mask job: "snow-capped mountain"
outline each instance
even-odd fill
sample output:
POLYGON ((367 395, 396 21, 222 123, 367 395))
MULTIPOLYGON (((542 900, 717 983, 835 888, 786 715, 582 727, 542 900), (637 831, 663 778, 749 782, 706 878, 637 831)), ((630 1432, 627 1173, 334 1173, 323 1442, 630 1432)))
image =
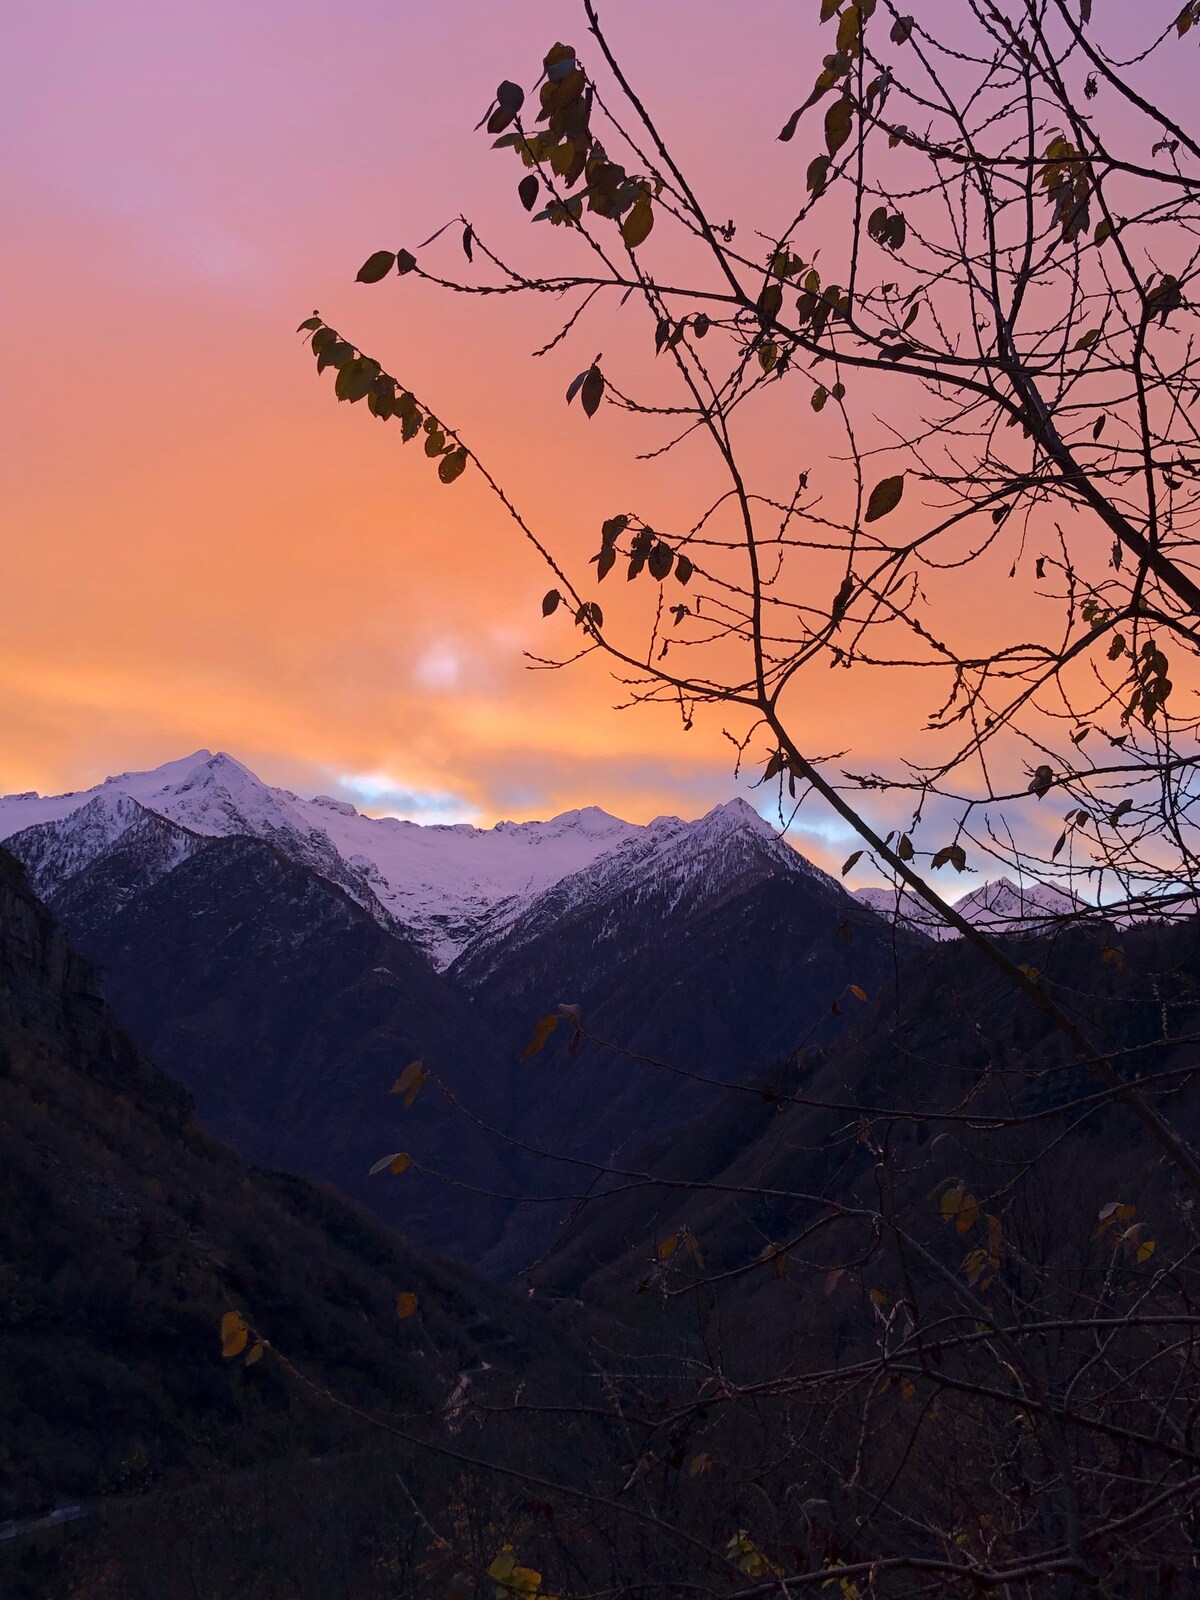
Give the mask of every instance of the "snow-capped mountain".
POLYGON ((42 890, 80 870, 113 845, 142 808, 199 836, 250 836, 272 844, 285 855, 338 885, 385 924, 394 919, 407 929, 441 969, 499 912, 510 916, 541 891, 645 830, 593 807, 567 812, 546 822, 500 823, 488 830, 466 825, 427 825, 363 815, 349 803, 325 796, 305 799, 285 789, 268 786, 228 754, 202 751, 150 771, 117 775, 89 790, 48 797, 30 793, 0 799, 0 839, 21 841, 16 851, 25 862, 38 858, 42 890))
MULTIPOLYGON (((1016 884, 1006 876, 980 885, 956 902, 956 909, 973 925, 990 934, 1036 933, 1047 929, 1056 919, 1077 914, 1085 908, 1069 894, 1053 886, 1034 883, 1016 884)), ((855 890, 854 897, 882 916, 939 941, 961 937, 956 930, 944 924, 910 892, 871 887, 855 890)))
MULTIPOLYGON (((681 920, 702 904, 709 909, 725 896, 777 875, 797 874, 844 898, 844 891, 791 846, 742 798, 715 807, 693 823, 669 816, 659 817, 576 872, 567 875, 543 891, 501 909, 461 953, 453 967, 456 978, 473 988, 484 982, 500 963, 510 968, 521 960, 520 952, 575 920, 605 906, 622 905, 620 923, 660 928, 667 919, 681 920)), ((611 916, 597 938, 597 960, 605 931, 617 925, 611 916)))

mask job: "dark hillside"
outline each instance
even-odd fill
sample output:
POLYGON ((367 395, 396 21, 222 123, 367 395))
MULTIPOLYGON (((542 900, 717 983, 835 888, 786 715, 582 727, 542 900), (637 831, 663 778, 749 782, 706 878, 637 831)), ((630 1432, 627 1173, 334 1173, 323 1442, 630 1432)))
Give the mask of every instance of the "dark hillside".
POLYGON ((392 1417, 439 1412, 461 1373, 488 1360, 496 1373, 554 1368, 553 1349, 533 1311, 455 1265, 420 1255, 364 1213, 305 1181, 250 1167, 201 1129, 188 1093, 155 1067, 122 1030, 102 998, 94 970, 71 949, 9 855, 0 856, 0 1522, 98 1496, 138 1494, 207 1470, 232 1471, 287 1455, 320 1453, 353 1443, 361 1429, 283 1372, 270 1353, 252 1368, 221 1360, 218 1324, 236 1306, 313 1381, 358 1404, 385 1407, 392 1417), (401 1323, 394 1306, 399 1290, 417 1295, 418 1313, 401 1323))

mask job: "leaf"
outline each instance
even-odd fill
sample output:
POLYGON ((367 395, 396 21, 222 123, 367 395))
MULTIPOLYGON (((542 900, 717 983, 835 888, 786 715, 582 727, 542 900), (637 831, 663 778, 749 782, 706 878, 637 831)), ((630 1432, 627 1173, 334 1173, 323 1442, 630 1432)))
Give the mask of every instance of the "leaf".
POLYGON ((562 596, 556 589, 552 589, 543 597, 542 606, 542 617, 548 617, 552 615, 562 601, 562 596))
POLYGON ((851 994, 861 1002, 868 1003, 868 997, 865 991, 857 984, 851 983, 848 987, 851 994))
POLYGON ((463 472, 467 464, 468 459, 466 449, 461 447, 444 456, 439 463, 438 474, 442 483, 449 484, 456 480, 463 472))
POLYGON ((220 1327, 221 1351, 223 1359, 232 1359, 244 1350, 248 1341, 248 1327, 241 1315, 231 1310, 223 1316, 220 1327))
POLYGON ((682 585, 689 583, 694 573, 694 565, 688 557, 682 553, 677 556, 675 566, 675 575, 678 582, 682 585))
POLYGON ((599 368, 593 365, 584 376, 580 394, 582 407, 589 418, 594 416, 600 405, 605 386, 605 380, 599 368))
POLYGON ((793 138, 800 118, 804 108, 802 107, 794 111, 778 135, 778 139, 783 142, 789 142, 793 138))
POLYGON ((417 265, 415 257, 408 250, 400 250, 396 256, 396 270, 399 275, 404 275, 414 270, 417 265))
POLYGON ((296 331, 308 331, 321 330, 324 326, 323 322, 319 315, 315 314, 300 324, 296 331))
POLYGON ((814 412, 820 412, 824 407, 829 397, 828 391, 822 386, 817 388, 813 393, 810 399, 810 404, 814 412))
POLYGON ((393 251, 380 250, 371 255, 359 270, 355 281, 370 284, 380 281, 390 272, 397 261, 397 255, 393 251))
POLYGON ((980 1218, 980 1206, 976 1197, 969 1193, 964 1193, 959 1207, 955 1224, 958 1233, 963 1234, 970 1230, 980 1218))
POLYGON ((528 1043, 522 1052, 520 1059, 524 1061, 539 1053, 544 1047, 556 1029, 560 1020, 557 1014, 551 1013, 540 1018, 528 1043))
POLYGON ((525 98, 523 89, 518 85, 510 81, 506 80, 498 86, 496 93, 496 101, 500 108, 508 113, 510 117, 516 117, 522 108, 525 98))
POLYGON ((418 1300, 416 1295, 409 1291, 403 1291, 397 1294, 395 1303, 397 1316, 400 1320, 405 1320, 413 1316, 418 1308, 418 1300))
POLYGON ((1093 426, 1092 435, 1093 440, 1098 440, 1106 424, 1106 414, 1101 414, 1098 418, 1093 426))
POLYGON ((419 1058, 408 1064, 393 1085, 389 1093, 403 1096, 404 1109, 410 1108, 430 1076, 424 1069, 423 1059, 419 1058))
POLYGON ((1032 793, 1040 800, 1049 792, 1054 782, 1054 775, 1050 766, 1044 764, 1038 766, 1027 788, 1027 792, 1032 793))
POLYGON ((966 858, 964 848, 956 843, 937 851, 932 860, 932 868, 936 870, 948 864, 953 865, 956 871, 960 873, 966 869, 966 858))
POLYGON ((964 1196, 962 1185, 956 1185, 944 1192, 940 1201, 940 1211, 944 1220, 950 1221, 958 1216, 964 1196))
POLYGON ((913 859, 914 849, 909 834, 902 834, 896 848, 896 854, 899 860, 906 861, 913 859))
POLYGON ((900 474, 883 480, 875 486, 870 495, 864 521, 869 523, 879 519, 888 514, 901 502, 904 486, 904 475, 900 474))
POLYGON ((853 112, 852 103, 847 96, 831 104, 826 114, 824 124, 826 145, 830 158, 834 157, 849 138, 852 131, 853 112))
POLYGON ((643 190, 627 214, 621 226, 621 236, 627 247, 633 249, 642 244, 652 229, 654 220, 650 196, 643 190))
POLYGON ((248 1368, 262 1359, 266 1347, 264 1341, 258 1340, 250 1349, 246 1355, 245 1364, 248 1368))
POLYGON ((462 246, 466 257, 469 263, 473 260, 473 252, 472 248, 474 235, 472 226, 467 225, 464 230, 462 237, 462 246))
POLYGON ((859 850, 851 854, 843 865, 841 871, 843 877, 850 871, 862 856, 865 851, 859 850))
POLYGON ((647 563, 651 576, 660 581, 664 580, 670 574, 674 561, 674 553, 664 541, 658 541, 651 551, 647 563))
POLYGON ((830 166, 830 158, 826 155, 820 155, 810 163, 806 173, 806 187, 812 194, 814 198, 819 198, 825 192, 830 166))
POLYGON ((527 212, 531 210, 536 203, 539 191, 539 181, 536 175, 531 173, 522 179, 518 186, 518 195, 522 205, 527 212))
POLYGON ((384 1157, 373 1164, 367 1175, 372 1176, 387 1168, 398 1176, 411 1164, 411 1159, 407 1154, 398 1152, 384 1157))
POLYGON ((486 1575, 498 1582, 506 1583, 512 1574, 516 1563, 514 1547, 507 1544, 502 1547, 501 1553, 491 1562, 486 1575))
POLYGON ((892 42, 899 44, 906 43, 911 36, 914 20, 912 16, 903 16, 896 18, 889 35, 892 42))
POLYGON ((845 1269, 840 1267, 830 1270, 827 1274, 824 1283, 824 1292, 826 1296, 832 1294, 838 1286, 843 1275, 845 1269))
POLYGON ((1076 351, 1087 350, 1093 347, 1101 337, 1101 329, 1097 327, 1089 330, 1078 339, 1072 348, 1076 351))
POLYGON ((660 1260, 667 1260, 677 1251, 680 1241, 677 1234, 671 1234, 660 1243, 657 1249, 657 1255, 660 1260))

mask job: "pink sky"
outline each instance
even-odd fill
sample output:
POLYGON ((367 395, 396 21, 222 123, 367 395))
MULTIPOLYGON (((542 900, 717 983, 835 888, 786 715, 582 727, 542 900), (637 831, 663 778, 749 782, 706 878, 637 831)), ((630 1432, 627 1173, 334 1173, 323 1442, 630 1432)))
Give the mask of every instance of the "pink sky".
MULTIPOLYGON (((436 5, 417 0, 218 0, 200 8, 127 0, 42 0, 7 17, 3 101, 5 447, 0 788, 55 791, 206 746, 228 749, 272 781, 310 789, 412 796, 434 816, 530 816, 590 802, 638 819, 671 809, 691 815, 732 792, 729 753, 716 720, 685 738, 666 713, 615 713, 604 673, 528 674, 520 651, 548 647, 539 604, 546 580, 470 473, 449 490, 358 408, 338 407, 292 332, 313 306, 400 372, 501 467, 523 506, 575 551, 590 550, 635 439, 625 418, 564 409, 563 388, 597 348, 593 332, 537 364, 527 357, 552 328, 541 307, 449 302, 407 279, 369 288, 353 283, 358 264, 377 247, 413 246, 459 210, 514 250, 542 249, 512 197, 518 172, 472 128, 501 77, 532 83, 552 41, 586 42, 571 0, 436 5)), ((802 187, 806 153, 774 136, 813 78, 816 8, 782 0, 607 0, 602 17, 715 213, 769 226, 802 187)), ((840 685, 837 704, 812 706, 813 742, 874 752, 889 744, 892 708, 840 685)), ((626 480, 668 520, 697 467, 685 454, 664 469, 630 468, 626 480)), ((821 438, 798 437, 794 412, 763 448, 821 451, 821 438)))

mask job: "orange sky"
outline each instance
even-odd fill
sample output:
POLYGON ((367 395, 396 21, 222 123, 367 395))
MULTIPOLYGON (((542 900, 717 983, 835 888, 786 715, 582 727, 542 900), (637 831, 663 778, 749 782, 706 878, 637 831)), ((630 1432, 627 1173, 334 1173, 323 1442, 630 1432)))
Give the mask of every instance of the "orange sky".
MULTIPOLYGON (((204 746, 228 749, 270 781, 375 800, 418 816, 525 817, 592 802, 639 820, 669 809, 691 815, 733 792, 728 748, 715 721, 686 736, 666 713, 613 713, 615 691, 601 672, 527 673, 520 651, 564 644, 570 628, 539 617, 546 578, 469 473, 450 489, 360 407, 337 406, 292 331, 313 306, 399 372, 496 465, 532 518, 571 551, 592 553, 619 474, 647 517, 681 515, 700 464, 688 452, 656 469, 626 465, 637 434, 608 407, 591 423, 562 403, 566 382, 616 335, 598 324, 540 363, 528 354, 553 329, 544 307, 452 302, 409 280, 355 285, 356 266, 377 247, 412 246, 462 209, 482 232, 536 259, 549 230, 534 233, 514 202, 515 165, 471 130, 502 76, 530 83, 554 38, 585 43, 572 1, 220 0, 198 8, 141 0, 43 0, 8 19, 5 162, 4 586, 0 590, 0 790, 74 788, 204 746)), ((807 153, 774 137, 810 77, 815 30, 791 0, 608 0, 602 15, 717 213, 769 227, 801 185, 807 153)), ((809 710, 813 747, 886 753, 896 708, 846 679, 809 710)), ((823 445, 807 408, 782 414, 762 446, 800 466, 823 445)))

